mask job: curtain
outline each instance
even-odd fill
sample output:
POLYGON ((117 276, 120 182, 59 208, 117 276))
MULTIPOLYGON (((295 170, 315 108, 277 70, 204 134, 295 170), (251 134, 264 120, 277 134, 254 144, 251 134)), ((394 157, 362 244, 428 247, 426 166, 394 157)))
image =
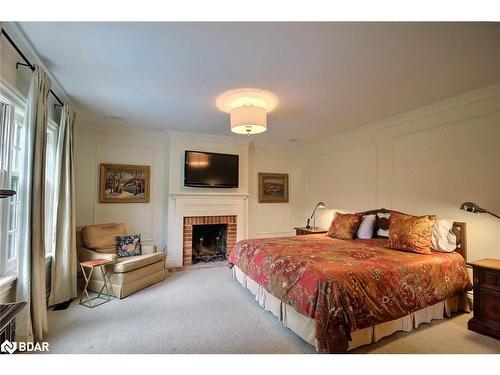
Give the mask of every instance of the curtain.
POLYGON ((77 271, 75 211, 74 165, 73 130, 74 132, 75 113, 65 104, 62 111, 56 147, 55 166, 55 180, 54 199, 55 251, 52 266, 51 292, 49 298, 49 305, 57 304, 74 298, 77 294, 77 271))
POLYGON ((45 281, 44 207, 45 185, 46 133, 47 133, 48 115, 47 108, 51 82, 46 73, 36 66, 31 81, 27 97, 24 122, 26 137, 26 150, 24 163, 25 173, 25 180, 22 184, 25 193, 20 220, 20 242, 18 258, 17 301, 26 301, 28 305, 23 311, 16 323, 16 340, 23 341, 42 340, 47 331, 47 315, 45 281))

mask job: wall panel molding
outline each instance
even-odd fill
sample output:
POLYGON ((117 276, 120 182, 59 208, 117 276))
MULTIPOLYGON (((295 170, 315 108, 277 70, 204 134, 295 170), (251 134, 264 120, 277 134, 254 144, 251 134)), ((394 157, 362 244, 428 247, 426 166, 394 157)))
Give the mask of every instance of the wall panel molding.
MULTIPOLYGON (((459 209, 460 203, 468 200, 475 201, 493 210, 500 210, 497 191, 500 184, 500 174, 497 167, 500 163, 500 85, 492 87, 423 108, 357 131, 350 134, 329 139, 306 147, 300 162, 304 171, 305 211, 317 200, 325 200, 330 210, 323 210, 323 227, 327 226, 334 209, 339 208, 349 211, 386 207, 418 215, 435 214, 440 218, 446 218, 467 223, 470 260, 485 257, 494 257, 494 250, 500 247, 500 239, 496 235, 498 224, 496 218, 469 214, 459 209), (370 189, 358 189, 360 168, 367 174, 370 153, 362 150, 370 144, 376 145, 375 160, 376 169, 374 177, 376 197, 375 204, 360 208, 360 202, 369 202, 370 189), (345 157, 350 151, 352 158, 345 157), (352 186, 352 191, 343 187, 352 186), (314 167, 321 169, 319 173, 314 167)), ((365 182, 369 187, 372 176, 368 173, 365 182)))
MULTIPOLYGON (((351 131, 344 132, 336 136, 328 137, 322 140, 310 143, 299 148, 300 152, 313 153, 322 148, 351 139, 355 140, 370 133, 378 135, 387 129, 393 129, 397 131, 405 128, 401 126, 415 121, 420 126, 427 127, 436 126, 426 121, 419 121, 422 119, 427 119, 445 113, 449 114, 454 110, 469 106, 474 107, 481 113, 496 112, 498 109, 497 103, 500 96, 500 83, 470 92, 448 99, 430 104, 426 106, 363 126, 351 131), (483 103, 483 109, 476 104, 483 103), (487 103, 490 98, 491 103, 487 103)), ((475 116, 473 110, 464 116, 475 116)))
POLYGON ((164 193, 162 189, 165 185, 164 176, 164 154, 165 156, 163 133, 157 133, 155 137, 147 136, 139 136, 143 131, 131 133, 123 132, 118 134, 104 130, 84 129, 80 126, 76 129, 75 144, 77 152, 75 163, 77 172, 75 177, 77 185, 77 225, 83 225, 107 222, 122 222, 126 224, 129 231, 141 234, 141 239, 145 242, 152 242, 163 249, 163 227, 164 193), (150 203, 99 203, 99 166, 102 163, 142 164, 151 166, 151 198, 150 203))

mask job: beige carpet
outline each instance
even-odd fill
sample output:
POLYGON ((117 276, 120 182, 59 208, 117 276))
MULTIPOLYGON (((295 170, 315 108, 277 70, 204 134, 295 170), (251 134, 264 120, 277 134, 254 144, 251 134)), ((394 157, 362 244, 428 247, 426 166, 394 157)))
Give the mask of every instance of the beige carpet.
MULTIPOLYGON (((47 339, 52 353, 315 353, 314 349, 281 324, 272 314, 263 310, 254 299, 253 295, 232 278, 229 270, 224 267, 177 272, 161 283, 121 300, 116 299, 92 310, 81 306, 75 300, 67 310, 49 312, 49 335, 47 339)), ((467 330, 468 314, 459 314, 452 318, 422 325, 411 333, 398 333, 374 344, 356 349, 350 353, 500 353, 500 340, 481 335, 467 330)))

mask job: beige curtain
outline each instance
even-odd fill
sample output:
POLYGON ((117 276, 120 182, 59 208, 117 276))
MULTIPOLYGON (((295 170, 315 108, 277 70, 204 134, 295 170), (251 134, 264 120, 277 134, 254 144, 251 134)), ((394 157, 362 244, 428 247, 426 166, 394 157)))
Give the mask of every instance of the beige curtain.
POLYGON ((17 321, 16 332, 17 340, 22 341, 42 340, 47 331, 47 315, 45 281, 44 205, 45 187, 46 136, 47 132, 48 116, 47 108, 51 82, 48 76, 36 65, 31 81, 27 98, 24 122, 26 136, 25 181, 23 185, 25 200, 22 205, 20 221, 21 233, 18 260, 17 301, 26 301, 28 305, 17 321))
POLYGON ((74 158, 73 137, 75 114, 68 105, 64 105, 61 117, 56 148, 55 167, 55 176, 54 203, 55 218, 54 223, 56 228, 55 237, 55 249, 52 267, 51 291, 49 299, 49 305, 61 303, 76 297, 77 293, 77 265, 75 228, 75 200, 74 177, 74 158))

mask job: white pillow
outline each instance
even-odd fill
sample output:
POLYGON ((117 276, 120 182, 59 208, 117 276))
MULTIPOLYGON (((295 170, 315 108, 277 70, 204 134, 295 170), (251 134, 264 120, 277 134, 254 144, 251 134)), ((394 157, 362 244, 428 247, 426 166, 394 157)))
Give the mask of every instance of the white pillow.
POLYGON ((357 233, 357 238, 364 239, 371 239, 373 236, 374 228, 376 219, 376 215, 375 214, 371 214, 369 215, 364 215, 361 219, 361 220, 357 233))
POLYGON ((434 222, 432 232, 432 236, 431 240, 433 249, 437 251, 444 252, 453 252, 456 248, 456 236, 452 230, 453 224, 453 220, 445 219, 439 219, 434 222))
MULTIPOLYGON (((389 230, 387 229, 388 230, 380 229, 381 228, 377 229, 377 235, 379 236, 388 237, 389 235, 389 230)), ((381 218, 385 218, 389 219, 389 218, 391 214, 389 213, 377 213, 377 217, 381 218)))

